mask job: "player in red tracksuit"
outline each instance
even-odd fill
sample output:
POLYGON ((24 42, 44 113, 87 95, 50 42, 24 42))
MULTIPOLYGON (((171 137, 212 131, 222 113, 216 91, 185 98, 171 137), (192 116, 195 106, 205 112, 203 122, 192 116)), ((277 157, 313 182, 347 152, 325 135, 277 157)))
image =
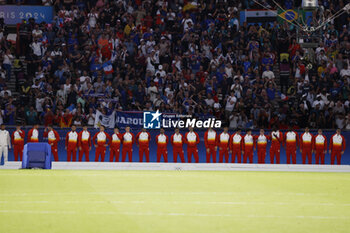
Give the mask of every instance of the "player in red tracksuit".
POLYGON ((337 164, 340 165, 341 163, 341 157, 344 153, 346 146, 345 138, 341 135, 341 130, 339 129, 337 129, 335 134, 331 137, 330 141, 329 152, 331 155, 331 164, 334 164, 335 162, 336 157, 337 159, 337 164))
POLYGON ((100 125, 100 131, 98 132, 94 135, 92 140, 96 149, 95 154, 95 162, 98 162, 100 157, 101 157, 101 162, 104 162, 105 160, 105 155, 106 149, 111 140, 110 135, 104 131, 105 129, 106 128, 102 125, 100 125))
POLYGON ((247 133, 244 137, 243 135, 243 146, 242 146, 244 154, 243 157, 243 163, 247 163, 248 158, 249 159, 249 163, 253 163, 253 152, 255 145, 255 143, 253 135, 250 133, 253 132, 249 129, 248 128, 247 133))
POLYGON ((213 163, 216 163, 217 149, 217 133, 211 128, 209 128, 204 134, 204 140, 206 151, 206 162, 209 163, 210 163, 211 156, 212 158, 213 163))
POLYGON ((230 162, 234 163, 237 156, 237 163, 241 163, 241 161, 243 150, 242 152, 243 146, 243 138, 241 134, 241 130, 239 129, 237 129, 236 133, 232 134, 230 140, 230 150, 232 154, 232 161, 230 162))
POLYGON ((175 133, 170 137, 170 142, 173 147, 173 155, 174 163, 177 163, 177 157, 179 154, 182 163, 184 163, 185 162, 184 151, 182 147, 184 143, 184 138, 181 133, 180 135, 180 131, 179 129, 175 129, 175 133))
POLYGON ((325 164, 325 156, 327 149, 327 140, 325 136, 323 135, 322 130, 323 129, 319 129, 318 132, 318 134, 314 136, 313 150, 315 154, 316 165, 317 164, 325 164))
POLYGON ((71 126, 71 131, 66 134, 65 147, 65 148, 67 151, 67 161, 76 161, 76 157, 78 142, 78 134, 76 131, 76 126, 74 125, 71 126))
POLYGON ((270 136, 271 140, 270 155, 270 163, 273 164, 274 164, 274 160, 276 157, 276 164, 280 164, 280 151, 281 145, 283 141, 283 134, 278 130, 277 130, 275 126, 270 136))
POLYGON ((139 132, 136 136, 136 143, 139 148, 139 162, 142 162, 143 160, 143 156, 145 153, 146 161, 147 162, 149 162, 149 143, 151 139, 151 136, 149 132, 148 133, 144 127, 141 132, 139 132))
POLYGON ((268 139, 269 141, 269 136, 265 135, 264 133, 265 133, 264 129, 260 129, 260 134, 257 136, 255 136, 255 146, 257 151, 258 159, 258 163, 263 164, 265 163, 266 152, 267 144, 268 139))
POLYGON ((161 157, 163 154, 164 162, 168 163, 168 153, 167 148, 168 140, 168 136, 164 134, 164 130, 162 127, 160 130, 160 134, 156 136, 157 152, 157 162, 160 162, 161 157))
POLYGON ((198 145, 200 141, 199 136, 196 132, 193 131, 193 127, 189 127, 189 133, 188 131, 185 135, 185 142, 187 145, 187 155, 188 161, 190 164, 192 160, 192 156, 193 154, 196 163, 200 162, 199 161, 198 152, 197 144, 198 145))
POLYGON ((85 161, 88 162, 89 162, 89 153, 91 149, 91 135, 86 125, 85 126, 84 124, 83 129, 78 135, 79 154, 79 162, 81 162, 84 154, 85 154, 85 161))
POLYGON ((16 126, 16 131, 13 132, 11 137, 12 139, 14 151, 14 155, 15 161, 19 161, 18 160, 19 157, 21 162, 22 160, 23 154, 24 142, 25 134, 23 130, 21 130, 21 126, 19 125, 16 126))
POLYGON ((48 138, 48 143, 49 143, 51 147, 51 151, 54 157, 54 160, 57 161, 58 161, 58 142, 60 141, 60 137, 57 131, 52 128, 52 126, 47 126, 49 127, 45 128, 43 135, 43 137, 48 138))
POLYGON ((224 157, 227 164, 229 161, 229 146, 230 136, 228 133, 228 127, 224 127, 224 131, 217 136, 217 144, 219 148, 219 161, 221 164, 224 160, 224 157))
POLYGON ((296 153, 299 140, 299 135, 295 131, 294 132, 290 126, 289 129, 284 135, 284 141, 286 150, 287 164, 290 164, 290 156, 292 159, 292 163, 295 164, 296 164, 296 153))
POLYGON ((111 137, 110 140, 110 160, 108 161, 112 162, 114 161, 114 157, 116 162, 119 162, 120 148, 120 147, 122 140, 122 134, 120 133, 118 127, 114 128, 114 132, 111 137))
POLYGON ((35 124, 32 129, 28 131, 28 135, 27 140, 28 143, 34 143, 39 142, 39 133, 38 129, 39 125, 37 124, 35 124))
POLYGON ((300 137, 300 151, 302 154, 302 161, 304 165, 306 162, 306 158, 308 159, 308 163, 311 164, 312 164, 312 157, 313 139, 313 135, 309 132, 309 128, 307 127, 306 126, 305 131, 300 137))
POLYGON ((177 162, 177 160, 178 154, 180 158, 182 163, 184 163, 185 162, 184 155, 183 147, 184 139, 183 135, 179 133, 179 129, 177 128, 176 127, 175 132, 171 137, 170 141, 172 146, 173 146, 173 159, 176 164, 177 162))
POLYGON ((125 129, 126 132, 122 134, 122 141, 123 145, 122 152, 122 162, 125 162, 126 160, 126 154, 128 154, 129 163, 130 162, 132 162, 132 147, 135 140, 134 135, 130 132, 130 128, 128 125, 125 129))

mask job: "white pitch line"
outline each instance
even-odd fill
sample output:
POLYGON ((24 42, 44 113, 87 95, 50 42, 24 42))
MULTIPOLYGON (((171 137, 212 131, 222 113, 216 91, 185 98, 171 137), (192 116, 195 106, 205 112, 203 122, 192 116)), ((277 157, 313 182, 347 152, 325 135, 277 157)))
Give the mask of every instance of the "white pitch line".
MULTIPOLYGON (((76 170, 72 170, 70 174, 61 174, 57 173, 53 174, 33 173, 25 173, 27 174, 19 173, 8 173, 0 172, 0 176, 23 176, 27 177, 30 176, 51 177, 73 177, 71 176, 78 177, 111 177, 111 175, 109 174, 88 174, 90 173, 82 174, 73 174, 77 171, 76 170)), ((182 178, 177 174, 119 174, 119 173, 115 176, 122 177, 139 177, 141 178, 146 176, 157 177, 175 177, 182 178)), ((195 174, 186 174, 186 177, 202 177, 201 175, 195 174)))
POLYGON ((0 210, 0 213, 7 214, 68 214, 79 215, 83 214, 94 215, 119 215, 142 216, 178 216, 201 217, 223 217, 246 218, 272 218, 277 219, 275 218, 286 219, 327 219, 350 220, 350 217, 338 216, 292 216, 270 215, 253 215, 231 214, 217 214, 195 213, 176 213, 154 212, 129 212, 107 211, 90 211, 86 212, 72 211, 55 211, 45 210, 41 211, 31 210, 0 210))
MULTIPOLYGON (((73 196, 78 195, 76 196, 89 195, 145 195, 272 195, 268 192, 131 192, 127 191, 123 192, 120 192, 68 192, 60 193, 56 192, 52 193, 0 193, 0 196, 8 196, 12 197, 16 196, 20 197, 25 196, 54 196, 61 195, 59 196, 66 195, 73 196)), ((282 192, 272 194, 277 196, 283 195, 283 196, 287 195, 300 196, 328 196, 339 195, 339 193, 302 193, 282 192)))
MULTIPOLYGON (((277 202, 273 203, 269 202, 235 202, 225 201, 221 202, 215 201, 192 201, 194 202, 188 201, 166 201, 167 204, 173 204, 177 205, 182 204, 205 205, 267 205, 272 206, 276 205, 287 206, 293 205, 310 206, 350 206, 350 203, 312 203, 302 202, 298 203, 284 202, 277 202)), ((110 200, 100 201, 96 200, 86 201, 75 200, 61 201, 56 201, 58 200, 53 201, 41 200, 43 201, 22 200, 16 201, 0 200, 0 204, 47 204, 51 203, 58 204, 56 203, 65 204, 159 204, 159 201, 150 201, 140 200, 128 201, 114 200, 108 201, 110 200)))
POLYGON ((77 214, 77 212, 75 211, 55 211, 45 210, 41 211, 33 210, 0 210, 0 213, 8 213, 31 214, 77 214))

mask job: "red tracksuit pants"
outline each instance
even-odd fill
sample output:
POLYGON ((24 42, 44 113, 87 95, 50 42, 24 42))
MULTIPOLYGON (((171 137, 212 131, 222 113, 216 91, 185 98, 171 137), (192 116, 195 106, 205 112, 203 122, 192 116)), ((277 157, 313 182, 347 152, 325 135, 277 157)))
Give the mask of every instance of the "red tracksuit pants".
POLYGON ((286 148, 286 152, 287 164, 290 164, 290 161, 292 160, 292 163, 295 164, 296 164, 296 148, 286 148), (289 158, 293 158, 291 159, 289 158))
POLYGON ((126 154, 128 154, 129 163, 130 162, 132 162, 132 147, 123 147, 122 152, 122 162, 125 162, 126 160, 126 154))
POLYGON ((337 164, 340 165, 341 163, 341 159, 342 155, 341 154, 342 150, 332 150, 331 153, 331 163, 332 165, 335 164, 335 159, 337 159, 337 164))
POLYGON ((72 161, 75 162, 76 160, 76 147, 68 147, 67 150, 67 160, 68 162, 72 161))
POLYGON ((163 154, 164 162, 166 162, 167 164, 168 160, 168 153, 166 148, 157 148, 157 162, 161 162, 160 161, 163 154))
POLYGON ((261 164, 265 164, 266 152, 266 148, 258 148, 257 151, 258 159, 258 163, 261 164))
POLYGON ((149 147, 139 147, 139 162, 143 162, 143 156, 145 153, 146 162, 149 162, 150 161, 149 156, 149 147))
POLYGON ((241 159, 242 155, 241 154, 241 150, 233 150, 232 153, 232 161, 230 162, 234 163, 237 156, 237 163, 241 163, 241 159))
POLYGON ((249 158, 249 163, 253 163, 253 149, 246 149, 244 150, 243 159, 243 163, 247 163, 247 162, 249 158))
POLYGON ((206 149, 206 162, 209 163, 210 163, 210 159, 212 158, 212 162, 215 163, 216 163, 216 153, 215 146, 209 145, 206 149), (209 148, 209 153, 208 151, 209 148))
POLYGON ((192 161, 192 154, 194 158, 196 163, 200 162, 199 161, 198 152, 198 150, 196 146, 191 146, 193 147, 188 147, 187 150, 187 154, 188 162, 191 163, 192 161))
POLYGON ((18 160, 20 157, 20 161, 22 161, 23 153, 23 151, 24 145, 14 145, 14 155, 15 161, 19 161, 18 160))
POLYGON ((102 146, 98 145, 97 145, 95 153, 95 162, 98 162, 101 156, 101 162, 104 162, 105 160, 106 147, 103 144, 102 146))
POLYGON ((312 164, 312 152, 311 148, 305 148, 307 149, 302 149, 302 160, 303 164, 306 164, 306 159, 308 159, 308 164, 312 164))
POLYGON ((280 147, 271 146, 270 151, 270 163, 273 164, 274 164, 274 160, 276 157, 276 164, 280 164, 280 147))
POLYGON ((56 144, 55 146, 51 146, 51 151, 53 155, 55 161, 58 161, 58 149, 56 144))
POLYGON ((115 159, 115 162, 119 162, 120 148, 121 147, 111 147, 110 150, 110 160, 108 161, 113 162, 114 162, 115 159))
POLYGON ((82 145, 81 148, 83 149, 79 150, 79 162, 81 162, 84 154, 85 154, 85 161, 88 162, 89 162, 89 145, 82 145))
POLYGON ((225 160, 227 164, 229 161, 229 155, 228 148, 226 147, 219 147, 219 163, 223 163, 225 157, 225 160))
POLYGON ((325 164, 325 155, 324 150, 316 150, 315 153, 316 151, 315 156, 316 164, 325 164))
POLYGON ((184 156, 184 152, 182 147, 175 147, 174 145, 173 150, 173 159, 176 164, 177 162, 178 155, 179 155, 181 162, 184 163, 185 161, 184 156))

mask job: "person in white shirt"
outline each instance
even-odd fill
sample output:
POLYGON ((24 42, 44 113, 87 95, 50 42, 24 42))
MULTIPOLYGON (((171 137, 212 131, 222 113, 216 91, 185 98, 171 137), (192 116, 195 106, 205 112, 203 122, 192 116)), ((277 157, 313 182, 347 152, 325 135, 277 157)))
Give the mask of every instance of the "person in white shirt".
POLYGON ((53 1, 51 0, 42 0, 42 5, 47 6, 51 6, 53 3, 53 1))
POLYGON ((346 130, 350 130, 350 113, 346 116, 345 127, 346 130))
POLYGON ((233 72, 234 72, 231 64, 229 62, 225 67, 225 74, 226 74, 228 79, 231 79, 233 76, 233 72))
POLYGON ((153 80, 151 83, 151 86, 147 88, 147 93, 150 97, 150 101, 152 102, 156 99, 158 92, 158 88, 155 86, 153 80))
POLYGON ((236 79, 235 80, 235 81, 231 86, 230 90, 234 92, 234 96, 235 96, 239 99, 240 99, 243 91, 242 84, 241 86, 240 82, 238 78, 236 79))
POLYGON ((324 106, 325 104, 320 95, 317 95, 316 98, 317 99, 313 101, 312 107, 315 108, 316 108, 317 105, 319 105, 319 109, 322 110, 324 109, 324 106))
POLYGON ((9 132, 5 129, 5 125, 3 124, 1 125, 0 136, 0 162, 3 156, 4 158, 4 165, 8 160, 8 149, 11 149, 11 138, 9 132))
POLYGON ((317 57, 321 52, 321 51, 325 51, 324 43, 321 41, 320 40, 319 46, 316 50, 315 53, 317 57))
POLYGON ((80 76, 79 80, 82 84, 88 80, 92 81, 90 80, 92 79, 88 76, 87 71, 84 70, 82 76, 80 76))
POLYGON ((38 97, 37 95, 36 102, 36 110, 39 114, 40 113, 44 111, 43 106, 44 100, 45 102, 45 97, 43 95, 39 95, 38 97))
POLYGON ((43 33, 42 29, 41 31, 38 24, 36 25, 35 26, 34 30, 32 30, 32 36, 35 38, 41 38, 43 33))
POLYGON ((187 16, 182 20, 182 22, 184 29, 185 32, 192 28, 193 26, 193 22, 191 18, 190 19, 189 14, 185 15, 187 16))
POLYGON ((347 63, 345 63, 343 68, 340 72, 340 76, 342 77, 346 76, 350 76, 350 68, 347 63))
POLYGON ((8 80, 10 80, 11 76, 11 74, 12 62, 14 58, 9 49, 8 48, 5 54, 4 53, 3 62, 3 66, 6 71, 7 79, 8 80))
POLYGON ((235 105, 237 101, 237 99, 234 95, 234 92, 231 92, 231 95, 227 97, 226 105, 225 108, 226 116, 228 117, 233 110, 235 105))
POLYGON ((98 16, 98 14, 97 14, 95 9, 94 9, 91 11, 92 12, 88 14, 88 19, 89 25, 91 28, 95 28, 97 22, 98 16))
POLYGON ((211 94, 209 92, 208 95, 206 99, 204 100, 207 105, 211 107, 213 107, 214 103, 215 103, 214 99, 213 99, 211 94))
POLYGON ((269 66, 267 66, 266 69, 262 74, 262 78, 273 79, 275 78, 275 76, 273 72, 274 71, 271 71, 269 66))
POLYGON ((0 97, 4 97, 5 95, 6 92, 8 95, 8 96, 12 96, 12 92, 11 91, 7 89, 7 86, 4 86, 2 91, 0 93, 0 97))
POLYGON ((30 46, 32 48, 34 55, 35 55, 39 58, 41 58, 41 57, 43 54, 42 42, 40 42, 36 39, 30 46))
POLYGON ((91 108, 89 108, 89 112, 86 116, 86 118, 88 126, 94 126, 95 122, 95 120, 96 114, 92 111, 95 111, 91 108))
POLYGON ((56 96, 57 100, 60 100, 64 103, 62 104, 66 104, 67 94, 64 89, 64 85, 61 85, 59 90, 57 91, 56 96))
MULTIPOLYGON (((154 58, 152 56, 148 56, 146 60, 147 66, 146 70, 150 72, 151 72, 152 75, 154 75, 155 71, 155 62, 156 62, 154 58)), ((155 51, 152 51, 152 55, 154 52, 155 51)))
POLYGON ((4 122, 4 110, 0 109, 0 124, 1 126, 4 122))
POLYGON ((155 74, 157 77, 158 72, 160 75, 160 77, 164 78, 166 76, 166 72, 163 70, 163 66, 161 64, 160 66, 159 64, 158 69, 155 74))
POLYGON ((229 128, 232 129, 238 128, 239 122, 241 122, 242 118, 242 116, 240 116, 240 114, 236 112, 232 112, 229 116, 229 128))

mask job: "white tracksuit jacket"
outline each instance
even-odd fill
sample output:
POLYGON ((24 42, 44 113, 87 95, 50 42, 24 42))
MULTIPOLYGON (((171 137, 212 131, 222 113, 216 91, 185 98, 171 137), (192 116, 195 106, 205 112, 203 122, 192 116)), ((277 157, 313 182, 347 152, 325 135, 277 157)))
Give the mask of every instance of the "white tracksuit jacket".
POLYGON ((4 157, 4 162, 7 162, 8 160, 8 149, 11 149, 11 138, 9 132, 6 130, 0 130, 0 161, 1 161, 3 155, 4 157))

